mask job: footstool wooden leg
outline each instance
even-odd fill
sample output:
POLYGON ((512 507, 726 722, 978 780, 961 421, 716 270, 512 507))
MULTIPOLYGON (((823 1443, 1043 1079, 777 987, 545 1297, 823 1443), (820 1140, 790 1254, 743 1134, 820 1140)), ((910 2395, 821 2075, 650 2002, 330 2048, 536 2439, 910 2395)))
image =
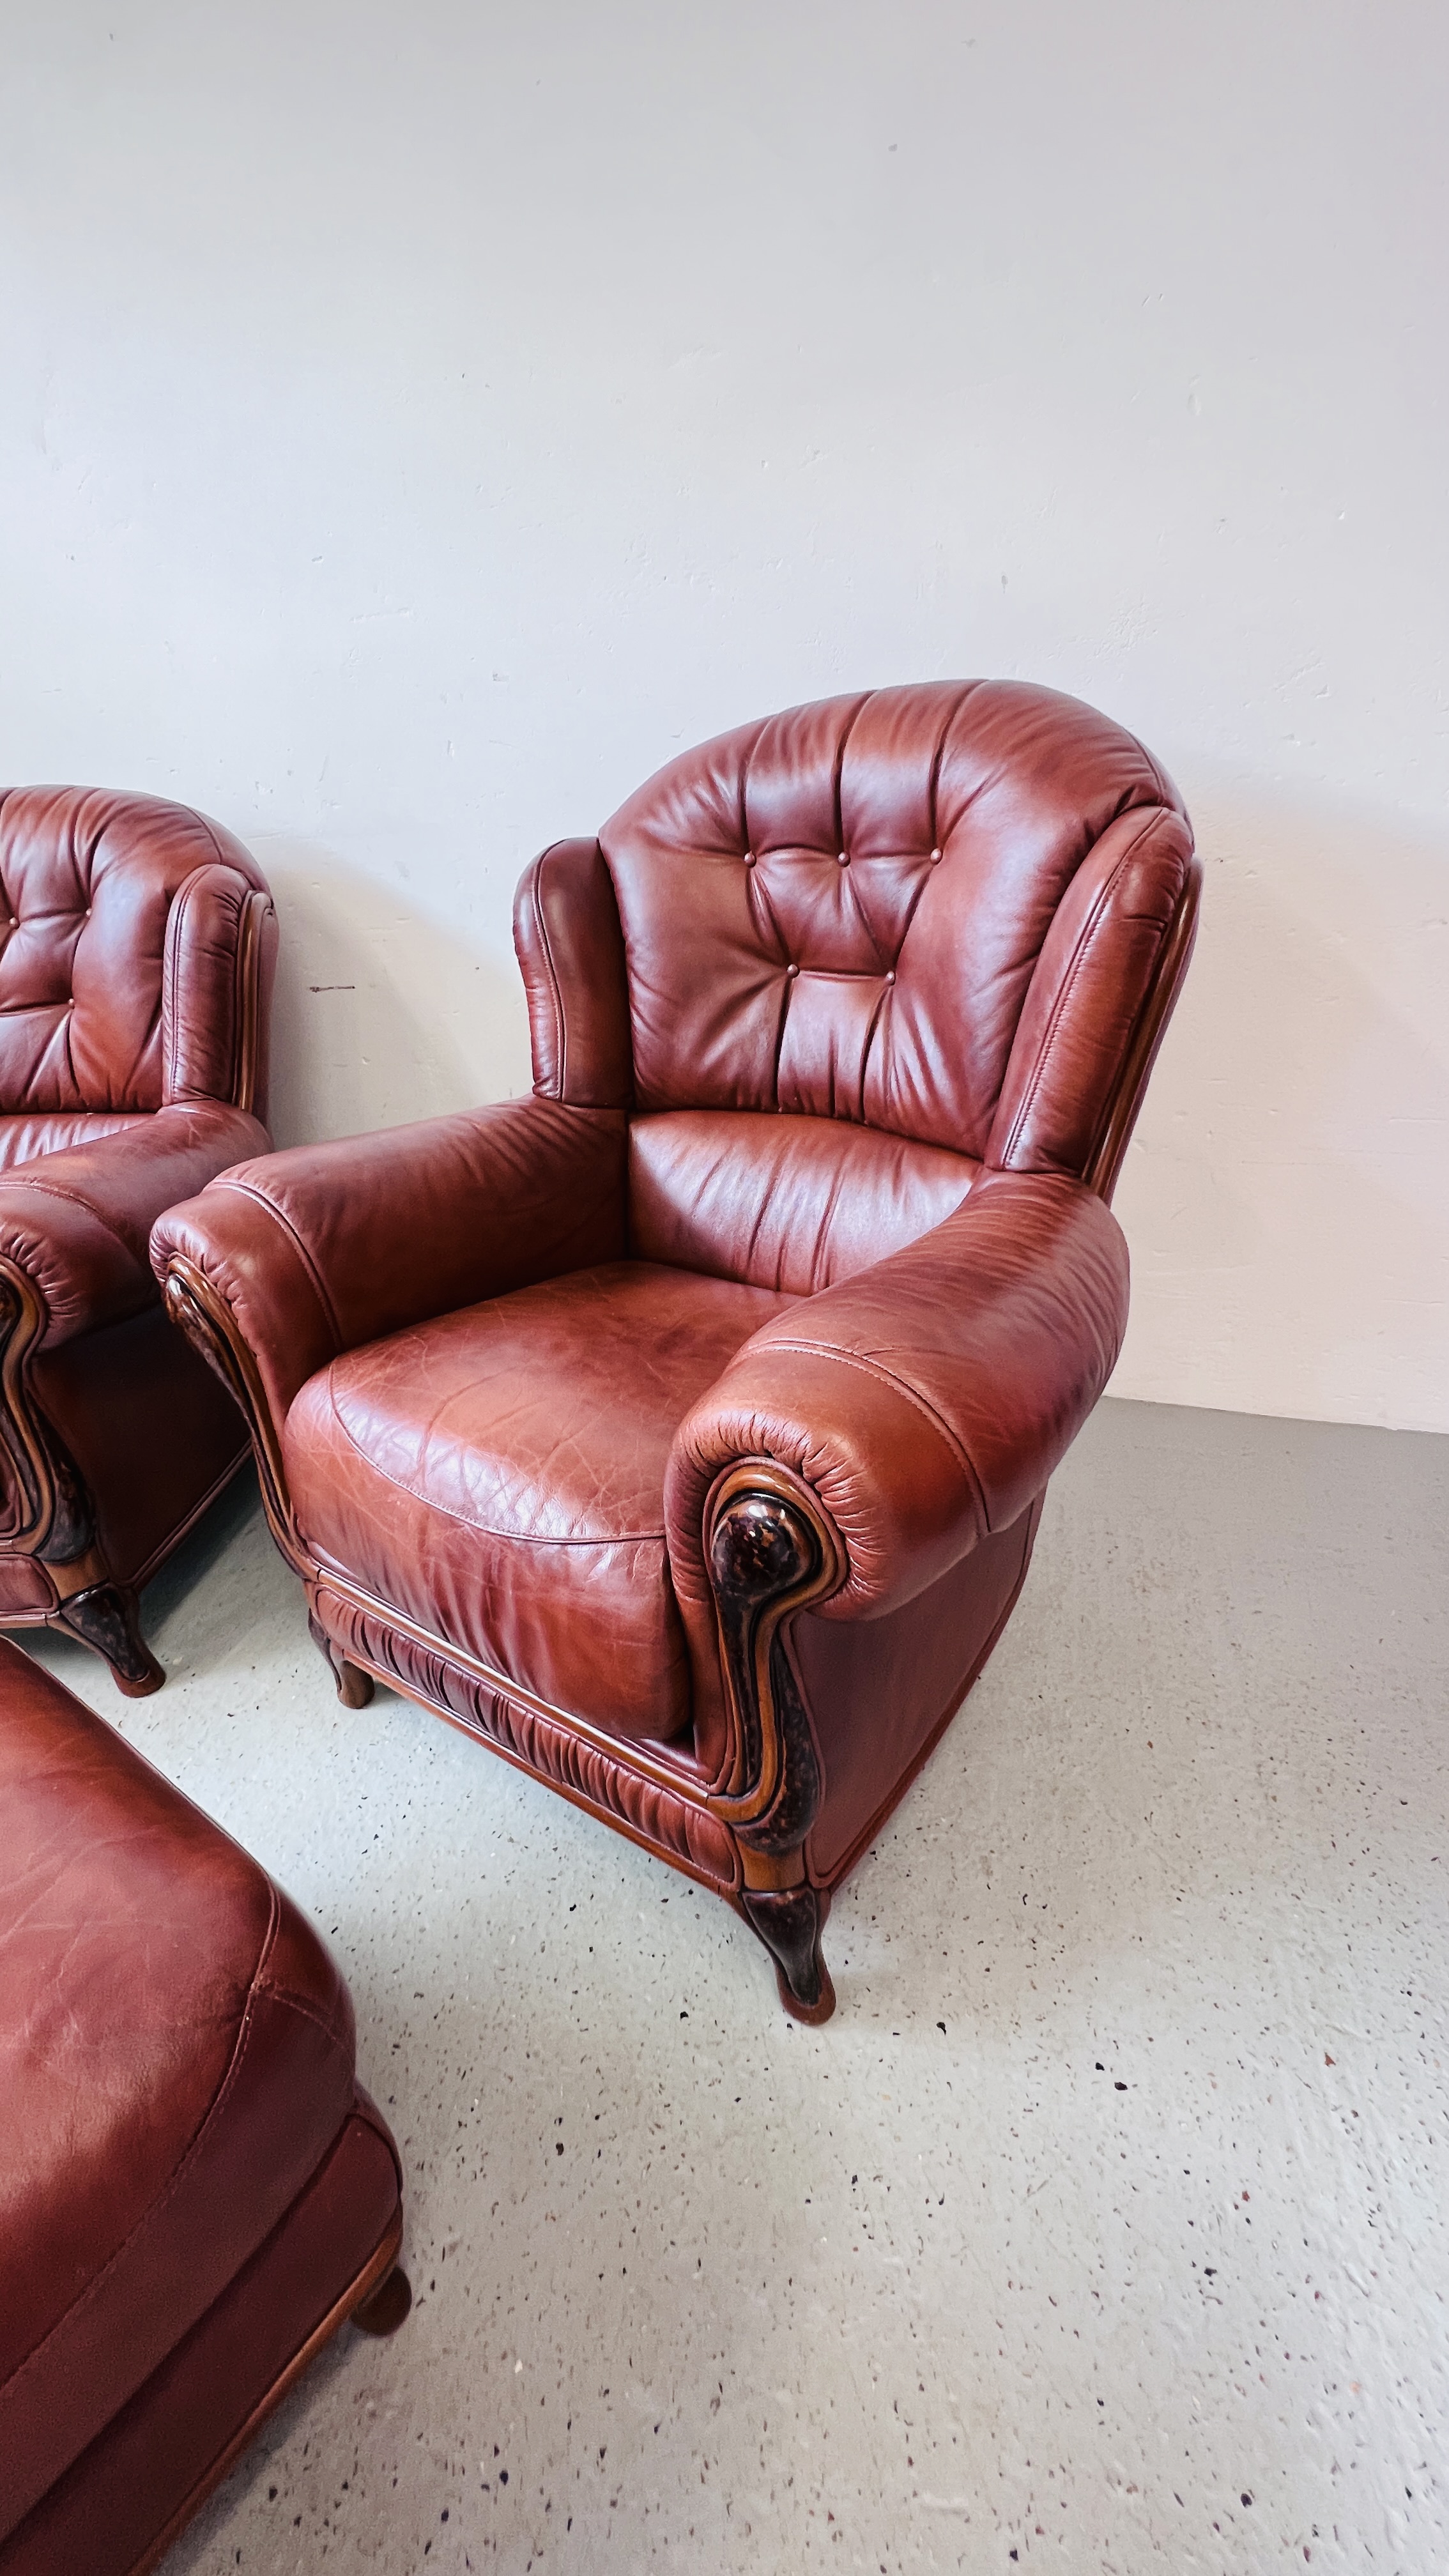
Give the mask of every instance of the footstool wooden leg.
POLYGON ((373 2291, 352 2311, 351 2322, 363 2332, 378 2338, 392 2335, 400 2328, 409 2313, 412 2302, 410 2283, 401 2266, 395 2264, 373 2291))
POLYGON ((147 1645, 140 1627, 138 1599, 132 1588, 104 1581, 63 1601, 55 1615, 59 1623, 107 1661, 118 1689, 128 1697, 147 1696, 162 1686, 166 1675, 147 1645))

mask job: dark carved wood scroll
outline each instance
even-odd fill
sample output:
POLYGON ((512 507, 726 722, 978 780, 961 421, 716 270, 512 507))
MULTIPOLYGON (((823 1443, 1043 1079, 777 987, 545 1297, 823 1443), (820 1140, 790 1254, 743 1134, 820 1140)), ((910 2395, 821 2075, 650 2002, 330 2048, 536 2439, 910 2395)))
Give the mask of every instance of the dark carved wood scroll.
POLYGON ((141 1630, 135 1592, 108 1580, 75 1594, 62 1602, 56 1615, 57 1621, 108 1662, 118 1688, 128 1697, 147 1696, 163 1684, 165 1673, 147 1646, 141 1630))
POLYGON ((45 1311, 33 1285, 18 1266, 0 1262, 0 1436, 15 1495, 15 1522, 5 1542, 11 1553, 33 1555, 50 1565, 68 1565, 85 1556, 95 1543, 94 1515, 87 1488, 60 1438, 36 1411, 26 1379, 25 1364, 45 1325, 45 1311))
POLYGON ((236 1331, 228 1307, 197 1268, 182 1255, 170 1255, 163 1291, 168 1317, 206 1361, 236 1401, 250 1432, 264 1507, 276 1543, 293 1569, 305 1575, 311 1569, 293 1522, 278 1435, 252 1354, 236 1331))
POLYGON ((736 1835, 745 1872, 742 1909, 776 1960, 782 2000, 793 2015, 812 2022, 826 2019, 835 1997, 820 1950, 824 1903, 805 1877, 803 1846, 818 1811, 823 1786, 813 1734, 786 1650, 783 1629, 786 1619, 837 1588, 843 1571, 830 1527, 768 1461, 744 1462, 724 1479, 714 1498, 707 1546, 732 1720, 732 1756, 727 1781, 707 1802, 736 1835))

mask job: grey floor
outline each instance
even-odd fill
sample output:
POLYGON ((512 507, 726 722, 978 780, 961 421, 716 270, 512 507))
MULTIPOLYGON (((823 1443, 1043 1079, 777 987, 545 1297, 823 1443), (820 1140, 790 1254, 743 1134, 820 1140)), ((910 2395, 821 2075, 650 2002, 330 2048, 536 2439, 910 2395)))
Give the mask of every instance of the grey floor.
POLYGON ((393 2117, 407 2164, 413 2318, 390 2344, 343 2334, 168 2561, 171 2576, 302 2570, 1005 2570, 1427 2572, 1449 2567, 1449 2122, 1446 1544, 1449 1440, 1106 1403, 1054 1484, 1028 1589, 996 1657, 934 1759, 837 1904, 828 1937, 841 2008, 818 2034, 780 2016, 764 1957, 724 1909, 452 1731, 386 1694, 361 1716, 341 1711, 250 1495, 228 1502, 147 1603, 168 1689, 128 1706, 83 1654, 47 1638, 38 1651, 287 1883, 332 1939, 356 1996, 361 2070, 393 2117))

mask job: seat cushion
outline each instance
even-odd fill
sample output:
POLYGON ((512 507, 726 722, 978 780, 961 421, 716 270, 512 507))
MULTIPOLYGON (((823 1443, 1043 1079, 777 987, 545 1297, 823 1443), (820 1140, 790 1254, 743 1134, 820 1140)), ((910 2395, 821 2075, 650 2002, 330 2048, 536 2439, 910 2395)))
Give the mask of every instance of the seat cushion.
POLYGON ((263 2243, 327 2154, 354 2102, 353 2023, 345 1986, 319 1940, 261 1870, 92 1713, 8 1641, 0 1641, 0 2359, 0 2538, 7 2534, 140 2387, 263 2243))
POLYGON ((629 1240, 634 1251, 647 1257, 807 1297, 902 1249, 958 1209, 980 1171, 970 1158, 833 1119, 743 1112, 684 1111, 633 1118, 629 1132, 629 1240))
POLYGON ((744 1341, 792 1299, 776 1292, 643 1261, 589 1268, 467 1308, 352 1351, 307 1382, 292 1406, 284 1436, 285 1465, 299 1526, 310 1548, 380 1599, 560 1709, 584 1715, 624 1737, 670 1738, 691 1718, 688 1651, 670 1580, 663 1516, 664 1475, 676 1427, 744 1341))

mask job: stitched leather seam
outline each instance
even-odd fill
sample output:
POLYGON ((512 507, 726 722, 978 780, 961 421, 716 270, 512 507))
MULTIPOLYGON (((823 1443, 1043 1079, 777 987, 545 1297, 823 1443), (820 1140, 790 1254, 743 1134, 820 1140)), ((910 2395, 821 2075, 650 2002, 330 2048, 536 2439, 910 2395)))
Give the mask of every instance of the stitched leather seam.
MULTIPOLYGON (((855 886, 855 869, 844 871, 846 901, 851 905, 858 923, 873 951, 878 971, 882 976, 887 971, 883 952, 855 886)), ((863 980, 868 970, 847 969, 841 970, 815 970, 853 975, 863 980)))
POLYGON ((335 2024, 313 2002, 290 1989, 263 1982, 258 1986, 270 1999, 294 2012, 311 2023, 325 2036, 339 2046, 343 2044, 343 2035, 335 2024))
POLYGON ((864 710, 878 692, 871 690, 863 694, 847 721, 838 746, 834 766, 833 793, 833 811, 835 830, 835 845, 837 852, 843 845, 843 822, 842 797, 843 767, 849 740, 864 710))
POLYGON ((1139 737, 1129 737, 1143 757, 1159 795, 1162 807, 1175 815, 1176 807, 1168 779, 1155 757, 1139 737))
POLYGON ((557 1069, 555 1095, 560 1101, 565 1098, 567 1073, 567 1033, 560 986, 542 905, 542 869, 556 844, 543 853, 534 872, 532 893, 536 926, 548 974, 555 1012, 557 1069))
POLYGON ((771 720, 766 718, 760 721, 743 757, 740 775, 738 813, 738 824, 741 846, 746 852, 751 847, 747 808, 747 794, 749 773, 755 751, 771 720))
POLYGON ((0 2399, 9 2395, 44 2354, 49 2343, 97 2297, 108 2278, 137 2237, 174 2198, 230 2093, 234 2090, 252 2030, 256 1997, 265 1989, 265 1970, 280 1925, 280 1901, 277 1890, 269 1885, 271 1913, 242 2011, 232 2054, 215 2097, 202 2116, 195 2133, 163 2190, 141 2212, 130 2231, 106 2262, 0 2387, 0 2399))
POLYGON ((338 1348, 342 1349, 345 1340, 330 1294, 306 1244, 296 1227, 278 1205, 252 1183, 223 1178, 216 1186, 247 1197, 266 1211, 290 1237, 321 1304, 324 1318, 329 1324, 338 1348))
POLYGON ((1097 895, 1080 932, 1041 1041, 1034 1066, 1001 1158, 1002 1168, 1007 1166, 1041 1087, 1059 1029, 1101 919, 1119 877, 1130 858, 1163 817, 1164 808, 1153 807, 1139 831, 1129 840, 1097 895))
POLYGON ((664 1543, 665 1531, 628 1531, 597 1537, 551 1538, 497 1528, 449 1507, 383 1467, 358 1442, 338 1409, 329 1371, 328 1404, 342 1436, 371 1473, 459 1526, 510 1544, 544 1547, 601 1548, 657 1542, 664 1543))
POLYGON ((938 1433, 963 1470, 970 1489, 980 1509, 983 1530, 991 1530, 991 1521, 980 1476, 962 1440, 927 1398, 882 1363, 861 1354, 850 1353, 829 1342, 797 1337, 774 1339, 759 1345, 759 1355, 782 1350, 823 1357, 847 1367, 852 1367, 886 1385, 909 1402, 938 1433))
POLYGON ((224 853, 208 818, 194 809, 188 809, 210 843, 215 855, 216 862, 234 874, 241 873, 236 869, 235 861, 224 853))
POLYGON ((168 916, 162 963, 162 999, 163 1035, 166 1015, 165 1006, 168 995, 171 1001, 171 1022, 163 1069, 163 1097, 168 1101, 176 1097, 176 1063, 178 1048, 177 1028, 179 1017, 177 1002, 178 969, 177 959, 184 909, 189 889, 198 871, 193 872, 174 895, 168 916))
POLYGON ((866 1087, 871 1047, 884 1014, 886 999, 891 988, 882 981, 881 988, 872 1009, 860 1058, 858 1094, 858 1116, 861 1124, 867 1124, 866 1101, 866 1087))
MULTIPOLYGON (((1138 1008, 1133 1017, 1111 1083, 1106 1089, 1083 1168, 1084 1174, 1092 1170, 1122 1099, 1124 1085, 1131 1070, 1140 1032, 1159 1001, 1159 978, 1179 932, 1184 910, 1191 898, 1191 867, 1188 863, 1181 889, 1159 937, 1157 953, 1138 1008)), ((1165 1005, 1153 1051, 1153 1057, 1166 1029, 1166 1021, 1182 979, 1180 972, 1173 994, 1165 1005)), ((1148 1076, 1144 1074, 1137 1088, 1138 1111, 1148 1076)))

